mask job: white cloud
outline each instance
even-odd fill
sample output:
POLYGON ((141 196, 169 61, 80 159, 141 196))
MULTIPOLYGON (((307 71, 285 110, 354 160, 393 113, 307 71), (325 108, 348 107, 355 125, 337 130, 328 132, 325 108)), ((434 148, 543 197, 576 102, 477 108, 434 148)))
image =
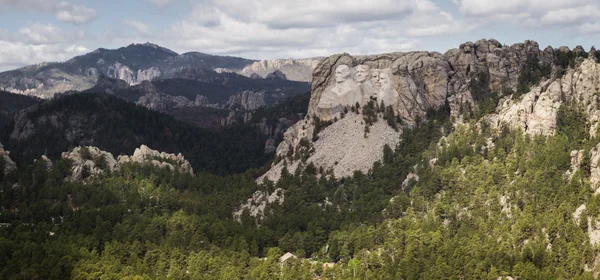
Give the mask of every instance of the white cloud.
POLYGON ((124 20, 123 22, 133 28, 138 32, 143 34, 148 33, 149 27, 144 23, 139 21, 131 20, 124 20))
POLYGON ((67 32, 51 24, 32 23, 19 29, 14 32, 0 29, 0 60, 0 71, 16 68, 36 63, 47 61, 64 61, 76 55, 80 55, 90 50, 78 42, 85 38, 84 31, 67 32))
POLYGON ((56 18, 60 21, 73 23, 76 24, 84 24, 89 22, 96 17, 96 12, 94 9, 81 5, 77 5, 66 2, 60 2, 57 6, 57 10, 55 13, 56 18))
POLYGON ((575 23, 580 23, 586 19, 595 18, 600 18, 600 8, 597 6, 591 5, 588 5, 575 8, 569 8, 549 11, 545 15, 541 17, 540 21, 540 25, 570 24, 575 23))
POLYGON ((85 33, 82 31, 66 32, 52 24, 47 24, 33 23, 20 28, 14 32, 9 32, 6 30, 0 30, 0 40, 18 42, 29 44, 50 44, 70 42, 84 38, 85 33))
POLYGON ((276 0, 209 0, 194 7, 186 18, 174 24, 156 41, 172 46, 179 51, 190 51, 194 50, 219 54, 230 54, 262 58, 322 56, 343 52, 361 54, 409 50, 419 48, 422 37, 435 36, 444 36, 472 30, 474 26, 453 18, 451 14, 441 9, 429 0, 383 0, 377 1, 351 0, 347 1, 333 0, 280 1, 276 0))
POLYGON ((467 16, 481 16, 485 17, 519 13, 523 13, 525 12, 540 16, 550 11, 573 7, 577 7, 589 4, 595 4, 596 0, 571 0, 567 1, 561 0, 505 0, 501 1, 493 0, 453 0, 454 3, 459 6, 460 11, 467 16))
POLYGON ((4 46, 0 50, 0 71, 3 71, 32 64, 32 62, 53 61, 62 61, 67 60, 74 56, 83 54, 89 52, 89 50, 83 46, 70 44, 28 44, 20 42, 6 41, 0 40, 0 45, 4 46))
POLYGON ((600 8, 597 0, 572 0, 568 1, 560 0, 506 0, 502 1, 490 0, 453 0, 463 15, 468 18, 485 22, 502 22, 511 23, 527 27, 542 28, 554 26, 563 27, 581 26, 591 20, 600 18, 600 8))
POLYGON ((582 25, 579 27, 579 31, 584 34, 593 34, 600 33, 600 21, 595 22, 591 23, 586 23, 582 25))
POLYGON ((95 18, 97 13, 94 9, 85 6, 64 1, 60 2, 53 0, 0 0, 0 11, 5 10, 32 11, 50 13, 54 14, 55 18, 60 21, 76 24, 84 24, 90 22, 95 18))
POLYGON ((146 0, 146 1, 151 3, 159 7, 162 7, 167 5, 171 3, 177 1, 175 0, 146 0))

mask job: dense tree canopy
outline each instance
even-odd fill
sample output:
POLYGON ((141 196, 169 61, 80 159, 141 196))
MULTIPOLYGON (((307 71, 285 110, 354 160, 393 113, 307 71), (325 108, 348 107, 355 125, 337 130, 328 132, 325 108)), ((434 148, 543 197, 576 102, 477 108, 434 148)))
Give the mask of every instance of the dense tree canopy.
POLYGON ((321 176, 312 168, 292 170, 277 183, 255 184, 256 170, 236 175, 219 176, 201 172, 193 176, 133 164, 85 183, 71 183, 63 180, 70 171, 70 162, 61 159, 49 170, 39 161, 4 175, 0 185, 0 222, 7 226, 0 227, 0 279, 121 279, 125 278, 146 279, 311 279, 317 276, 323 279, 497 279, 500 275, 520 279, 593 279, 594 260, 599 251, 590 245, 587 219, 597 216, 600 198, 593 195, 585 164, 578 170, 572 170, 569 153, 573 150, 588 151, 600 141, 586 133, 585 114, 574 105, 564 105, 560 110, 556 135, 551 137, 531 136, 504 128, 496 131, 476 122, 452 126, 446 106, 412 128, 404 127, 399 146, 385 148, 383 162, 377 162, 370 171, 343 178, 321 176), (268 205, 265 219, 255 219, 245 214, 238 223, 231 214, 256 191, 272 191, 277 188, 285 189, 285 203, 268 205), (588 206, 578 223, 574 220, 573 213, 582 203, 588 206), (286 251, 297 255, 280 264, 280 258, 286 251))

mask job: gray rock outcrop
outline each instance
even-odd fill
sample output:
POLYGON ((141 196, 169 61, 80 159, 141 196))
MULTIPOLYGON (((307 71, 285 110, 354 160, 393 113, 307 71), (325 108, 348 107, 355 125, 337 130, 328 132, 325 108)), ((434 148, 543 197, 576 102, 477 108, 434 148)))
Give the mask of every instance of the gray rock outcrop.
POLYGON ((138 84, 144 81, 152 81, 161 77, 161 71, 156 67, 150 67, 150 68, 143 70, 138 70, 135 83, 138 84))
POLYGON ((269 214, 266 210, 268 205, 277 204, 282 205, 285 199, 285 191, 279 187, 269 194, 267 191, 257 191, 253 194, 251 198, 247 199, 246 203, 242 204, 233 214, 233 218, 239 222, 241 221, 242 216, 245 212, 249 214, 249 216, 255 218, 255 221, 258 223, 263 220, 267 214, 269 214))
POLYGON ((63 152, 61 156, 62 158, 70 160, 72 163, 71 175, 68 180, 75 182, 79 182, 82 181, 90 176, 95 176, 100 175, 106 172, 112 172, 118 169, 119 167, 117 162, 112 154, 101 150, 96 147, 87 146, 85 147, 76 147, 68 152, 63 152))
POLYGON ((16 165, 14 161, 10 158, 10 152, 4 149, 3 145, 0 142, 0 158, 4 163, 4 169, 2 170, 4 174, 6 174, 15 170, 16 170, 16 165))
POLYGON ((237 72, 248 77, 253 76, 255 79, 257 74, 260 77, 265 77, 277 70, 284 74, 287 79, 295 81, 310 82, 312 77, 313 70, 317 65, 321 58, 313 58, 309 59, 287 59, 265 60, 255 62, 245 67, 241 70, 237 72))
POLYGON ((132 163, 148 164, 174 172, 187 173, 193 175, 193 170, 190 164, 181 154, 175 155, 150 149, 149 147, 143 145, 139 148, 137 148, 132 156, 122 155, 115 159, 111 153, 101 150, 96 147, 89 146, 83 147, 76 147, 68 152, 63 152, 61 157, 69 160, 72 162, 71 176, 67 179, 74 182, 80 182, 90 177, 97 176, 109 172, 113 172, 120 169, 123 164, 132 163))
POLYGON ((243 92, 235 95, 230 96, 229 100, 226 104, 226 108, 234 108, 237 106, 241 106, 242 109, 247 110, 254 110, 261 107, 266 105, 264 92, 244 91, 243 92))
POLYGON ((118 62, 115 63, 115 64, 108 67, 106 74, 109 78, 119 79, 125 81, 128 85, 132 85, 135 84, 136 79, 134 73, 129 67, 118 62))
POLYGON ((501 102, 496 114, 489 115, 485 118, 494 128, 506 124, 515 129, 521 129, 528 134, 537 135, 551 135, 555 134, 558 110, 563 103, 573 101, 581 105, 587 115, 590 126, 590 136, 594 135, 597 129, 600 118, 600 100, 597 94, 600 90, 600 66, 593 57, 579 62, 574 69, 568 69, 562 77, 545 81, 531 90, 519 100, 508 98, 501 102))
POLYGON ((309 140, 315 126, 311 125, 312 120, 305 119, 297 123, 286 132, 283 140, 276 149, 276 156, 283 159, 273 164, 270 170, 257 180, 262 183, 265 179, 272 181, 278 181, 284 168, 287 168, 290 173, 311 163, 318 169, 330 170, 338 178, 352 175, 357 170, 365 172, 371 168, 374 162, 383 159, 383 148, 386 144, 394 148, 400 140, 400 132, 393 129, 383 121, 376 122, 370 128, 369 137, 364 138, 364 129, 363 116, 352 113, 348 115, 329 126, 319 133, 319 139, 313 142, 309 140), (310 143, 310 147, 306 147, 300 142, 310 143), (306 159, 302 159, 302 154, 308 155, 306 159))
POLYGON ((293 172, 299 165, 310 163, 325 170, 333 169, 335 176, 348 176, 355 170, 367 171, 376 160, 381 160, 381 149, 386 143, 393 148, 400 133, 380 127, 377 133, 372 127, 369 137, 363 137, 362 118, 343 112, 357 103, 363 108, 371 99, 392 107, 394 113, 402 119, 404 123, 411 125, 426 117, 427 112, 449 104, 451 115, 456 122, 460 122, 465 108, 476 108, 477 100, 471 91, 471 82, 481 76, 489 80, 490 90, 503 98, 495 114, 485 117, 495 128, 505 123, 532 134, 551 135, 555 132, 558 109, 565 100, 576 100, 585 104, 591 125, 590 134, 597 129, 600 112, 594 108, 600 107, 593 93, 600 89, 600 73, 594 58, 579 59, 575 69, 570 69, 560 78, 544 80, 519 99, 505 95, 517 90, 520 73, 527 59, 536 59, 542 64, 553 68, 554 74, 558 71, 556 51, 570 51, 566 49, 556 50, 550 47, 541 50, 535 40, 506 46, 493 39, 468 42, 443 54, 435 52, 402 52, 364 56, 352 56, 348 54, 333 55, 320 61, 313 71, 310 102, 306 119, 297 123, 286 132, 284 140, 277 148, 276 157, 282 160, 272 166, 262 179, 277 180, 284 165, 293 172), (336 157, 336 146, 345 147, 357 143, 368 148, 358 164, 353 160, 336 157), (308 141, 313 152, 303 164, 289 156, 299 149, 301 141, 308 141), (325 121, 338 120, 318 134, 318 141, 312 142, 310 136, 314 128, 313 116, 325 121), (317 156, 326 153, 320 149, 326 149, 331 156, 317 156), (348 124, 350 119, 354 120, 360 125, 348 124), (388 136, 380 137, 381 132, 388 136))
POLYGON ((117 161, 119 165, 127 163, 149 163, 157 167, 170 170, 171 171, 177 171, 181 173, 187 173, 193 175, 193 170, 190 163, 186 160, 181 153, 177 154, 178 155, 163 152, 159 152, 151 149, 146 145, 142 145, 140 148, 136 148, 132 156, 122 155, 117 158, 117 161))
POLYGON ((202 95, 197 95, 195 99, 194 105, 197 106, 205 107, 210 104, 208 98, 202 95))

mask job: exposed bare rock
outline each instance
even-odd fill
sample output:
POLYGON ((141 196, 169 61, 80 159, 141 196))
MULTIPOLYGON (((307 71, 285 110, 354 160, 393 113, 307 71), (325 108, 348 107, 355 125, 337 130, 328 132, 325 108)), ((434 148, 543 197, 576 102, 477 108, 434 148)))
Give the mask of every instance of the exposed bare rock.
POLYGON ((61 157, 72 161, 71 175, 69 181, 78 182, 82 181, 90 176, 94 176, 102 174, 106 172, 112 172, 119 168, 117 162, 112 154, 101 150, 95 147, 88 146, 84 147, 76 147, 70 151, 62 153, 61 157))
POLYGON ((131 85, 135 84, 136 78, 135 80, 135 76, 133 72, 129 67, 122 64, 118 62, 117 62, 113 65, 108 67, 106 75, 111 78, 113 78, 123 80, 128 84, 131 85))
POLYGON ((600 101, 596 93, 600 91, 600 67, 596 62, 594 57, 581 61, 574 69, 570 69, 560 78, 543 82, 526 94, 519 100, 507 99, 499 105, 498 113, 487 116, 486 120, 496 128, 507 123, 511 128, 521 129, 525 132, 534 135, 553 135, 556 129, 556 119, 559 107, 566 101, 573 101, 583 105, 591 125, 590 135, 594 135, 600 119, 600 101))
POLYGON ((150 68, 143 70, 139 69, 137 73, 136 82, 134 83, 138 84, 142 82, 143 81, 151 81, 160 78, 161 74, 161 71, 156 67, 150 67, 150 68))
POLYGON ((408 185, 411 181, 419 182, 419 178, 418 174, 412 172, 408 174, 405 179, 402 183, 402 189, 404 190, 408 185))
POLYGON ((276 139, 268 139, 265 143, 264 153, 265 152, 267 154, 272 153, 276 151, 275 140, 276 139))
POLYGON ((594 189, 596 195, 600 193, 600 167, 599 163, 600 159, 600 143, 598 143, 596 147, 592 148, 590 151, 590 184, 593 191, 594 189))
MULTIPOLYGON (((40 159, 39 160, 44 162, 46 166, 47 171, 48 170, 52 169, 53 165, 52 161, 45 155, 42 155, 40 159)), ((35 162, 39 161, 37 159, 33 161, 35 162)))
POLYGON ((203 95, 197 95, 194 104, 196 106, 205 107, 209 105, 209 101, 208 98, 203 95))
POLYGON ((570 152, 571 161, 570 159, 571 164, 570 169, 565 172, 565 175, 570 179, 572 179, 572 176, 580 169, 584 159, 584 150, 574 150, 570 152))
MULTIPOLYGON (((420 119, 425 118, 428 111, 438 109, 448 103, 454 121, 460 122, 463 108, 477 105, 470 91, 471 80, 481 75, 487 76, 492 90, 502 93, 516 90, 520 71, 528 58, 537 58, 540 62, 552 65, 556 62, 555 50, 550 47, 542 51, 537 42, 528 40, 522 43, 506 46, 493 39, 468 42, 443 54, 435 52, 402 52, 364 56, 353 56, 346 54, 338 54, 321 60, 313 71, 311 98, 306 118, 289 129, 276 152, 278 159, 284 159, 273 166, 263 179, 277 180, 284 163, 292 171, 300 164, 288 155, 299 149, 300 140, 311 138, 314 127, 311 118, 316 117, 324 121, 340 119, 344 111, 357 103, 363 108, 371 99, 390 107, 405 123, 414 124, 420 119)), ((486 119, 497 127, 506 122, 531 134, 552 135, 556 128, 556 116, 565 93, 570 98, 582 99, 587 105, 590 121, 596 126, 600 116, 594 108, 598 102, 589 98, 590 90, 579 90, 585 88, 598 88, 595 81, 600 79, 593 58, 580 63, 576 71, 571 70, 561 79, 545 81, 516 101, 506 96, 495 114, 486 119)), ((333 169, 336 176, 345 176, 356 170, 366 170, 378 159, 384 143, 392 145, 399 140, 390 140, 398 134, 387 130, 388 136, 378 138, 384 130, 370 133, 368 138, 362 137, 364 128, 359 117, 355 117, 358 125, 351 127, 346 124, 353 117, 347 114, 345 118, 332 125, 319 134, 317 142, 309 144, 314 151, 306 164, 311 162, 325 170, 333 169), (331 157, 318 157, 321 148, 320 143, 334 143, 341 148, 358 143, 371 147, 370 154, 361 160, 361 166, 342 161, 335 156, 336 147, 327 147, 328 152, 334 151, 331 157), (333 134, 327 134, 329 129, 337 131, 333 134), (337 130, 341 125, 346 128, 337 130)))
POLYGON ((600 220, 593 214, 588 214, 588 212, 585 204, 581 204, 574 212, 573 215, 573 219, 575 223, 579 225, 582 223, 587 223, 587 232, 590 242, 591 247, 593 248, 598 245, 600 245, 600 220))
POLYGON ((386 144, 394 148, 399 141, 400 132, 396 131, 383 121, 376 122, 371 127, 367 138, 364 137, 364 130, 363 115, 349 113, 345 118, 341 119, 324 129, 318 134, 319 138, 315 143, 310 140, 314 127, 310 121, 306 119, 295 124, 285 133, 283 142, 279 144, 275 156, 284 159, 273 165, 269 171, 259 178, 259 183, 266 179, 273 181, 279 180, 283 168, 287 165, 287 169, 292 172, 301 165, 313 163, 318 170, 321 166, 324 170, 332 170, 336 177, 352 176, 353 172, 359 170, 365 172, 369 170, 374 162, 383 159, 383 148, 386 144), (310 154, 303 164, 301 154, 306 152, 310 154), (310 147, 304 147, 301 142, 309 143, 310 147))
POLYGON ((16 170, 16 165, 14 161, 10 158, 10 152, 4 149, 3 145, 0 142, 0 160, 1 158, 4 164, 4 170, 2 170, 4 174, 6 174, 12 171, 16 170))
POLYGON ((230 97, 226 105, 227 108, 235 108, 236 106, 240 106, 245 110, 254 110, 261 107, 266 105, 264 92, 243 91, 242 93, 230 96, 230 97))
POLYGON ((267 206, 277 203, 279 205, 283 204, 285 198, 284 189, 279 188, 270 193, 263 191, 257 191, 243 204, 233 214, 234 220, 241 221, 242 216, 246 211, 250 217, 254 217, 257 222, 264 220, 265 216, 270 213, 265 213, 267 206))
POLYGON ((194 174, 190 163, 185 159, 181 153, 176 155, 163 152, 159 152, 151 149, 146 145, 142 145, 140 148, 136 148, 132 156, 119 156, 117 160, 119 164, 130 163, 128 162, 141 163, 150 163, 155 166, 168 169, 171 171, 175 171, 176 170, 182 173, 188 173, 192 175, 194 174))
POLYGON ((195 106, 195 101, 192 101, 187 98, 183 96, 178 96, 168 95, 161 92, 155 85, 148 81, 144 81, 138 86, 138 90, 144 93, 144 95, 140 97, 136 103, 149 109, 163 112, 170 108, 179 108, 195 106))
POLYGON ((579 224, 580 222, 581 215, 583 214, 586 209, 586 205, 584 203, 577 208, 573 214, 573 218, 576 224, 579 224))
POLYGON ((288 59, 266 60, 255 62, 243 68, 239 73, 245 76, 249 77, 254 74, 258 75, 260 77, 265 77, 269 74, 277 70, 278 70, 285 75, 288 80, 310 82, 311 80, 313 70, 321 58, 313 58, 311 59, 288 59))
POLYGON ((153 150, 143 144, 140 148, 136 149, 132 156, 119 156, 116 160, 112 154, 101 150, 96 147, 89 146, 83 147, 77 147, 68 152, 63 152, 61 157, 72 161, 72 171, 71 175, 68 179, 74 182, 80 182, 91 176, 96 176, 108 172, 112 172, 120 169, 123 164, 132 163, 151 164, 160 168, 165 168, 171 171, 177 171, 183 173, 188 173, 193 175, 193 170, 190 164, 181 154, 175 155, 153 150))

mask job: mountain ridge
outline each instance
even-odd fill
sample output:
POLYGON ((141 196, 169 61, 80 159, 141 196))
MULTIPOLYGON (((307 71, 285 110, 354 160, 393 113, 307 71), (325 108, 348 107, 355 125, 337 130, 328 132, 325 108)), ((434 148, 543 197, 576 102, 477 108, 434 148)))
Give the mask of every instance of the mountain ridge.
POLYGON ((88 53, 74 57, 64 62, 46 62, 7 71, 0 73, 0 89, 10 92, 46 98, 51 98, 54 94, 67 91, 79 91, 86 90, 94 86, 98 78, 102 75, 123 80, 130 85, 136 85, 144 81, 173 78, 202 79, 205 72, 214 72, 218 75, 229 73, 237 73, 244 76, 265 78, 269 74, 276 71, 282 71, 288 79, 304 82, 309 81, 314 66, 319 58, 295 60, 266 60, 262 61, 231 56, 220 56, 197 52, 188 52, 180 54, 166 48, 150 43, 133 44, 115 49, 100 48, 88 53))

